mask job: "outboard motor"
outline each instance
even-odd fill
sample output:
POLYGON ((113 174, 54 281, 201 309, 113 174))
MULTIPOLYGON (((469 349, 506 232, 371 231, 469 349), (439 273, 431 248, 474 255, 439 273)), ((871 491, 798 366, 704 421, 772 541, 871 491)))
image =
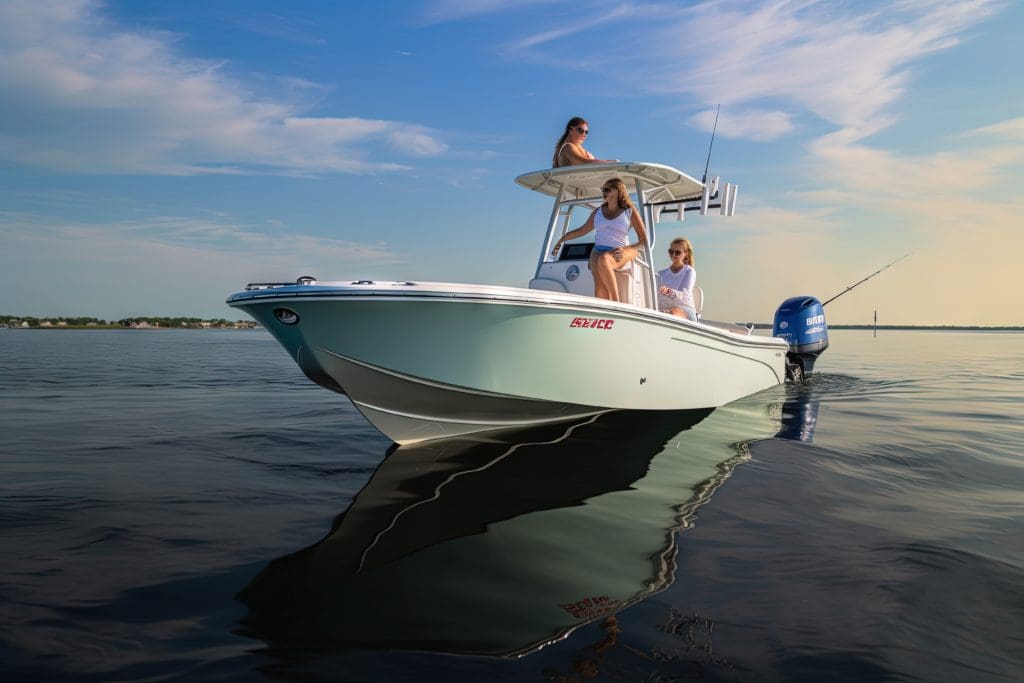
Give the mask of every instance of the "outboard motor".
POLYGON ((793 381, 799 381, 812 370, 817 357, 828 347, 828 336, 822 304, 814 296, 796 296, 788 299, 782 303, 775 313, 773 329, 773 336, 781 338, 788 342, 790 348, 787 354, 787 377, 793 381))

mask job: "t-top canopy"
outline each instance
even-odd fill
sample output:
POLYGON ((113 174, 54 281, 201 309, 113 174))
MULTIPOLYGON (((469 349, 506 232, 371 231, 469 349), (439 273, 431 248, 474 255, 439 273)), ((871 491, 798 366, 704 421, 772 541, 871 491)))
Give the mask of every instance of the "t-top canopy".
POLYGON ((621 178, 631 191, 635 188, 634 180, 638 178, 647 194, 647 201, 669 201, 700 197, 705 185, 688 175, 666 165, 643 162, 612 162, 575 165, 532 172, 521 175, 515 179, 516 183, 527 188, 557 198, 561 186, 565 185, 566 197, 601 197, 600 189, 604 182, 613 177, 621 178))

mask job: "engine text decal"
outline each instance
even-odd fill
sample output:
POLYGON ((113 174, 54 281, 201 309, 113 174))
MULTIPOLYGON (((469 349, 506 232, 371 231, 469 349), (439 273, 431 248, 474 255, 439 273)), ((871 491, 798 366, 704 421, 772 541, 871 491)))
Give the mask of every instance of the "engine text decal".
POLYGON ((575 318, 570 322, 570 327, 575 328, 577 327, 582 328, 603 329, 607 330, 612 328, 615 319, 582 318, 575 318))

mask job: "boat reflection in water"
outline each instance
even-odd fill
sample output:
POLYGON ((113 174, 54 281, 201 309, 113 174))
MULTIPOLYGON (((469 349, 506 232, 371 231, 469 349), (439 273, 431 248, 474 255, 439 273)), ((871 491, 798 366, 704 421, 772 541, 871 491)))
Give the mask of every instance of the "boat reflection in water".
POLYGON ((807 442, 812 442, 814 430, 817 422, 820 401, 814 396, 810 386, 811 379, 803 383, 785 386, 786 398, 781 407, 781 427, 775 438, 807 442))
POLYGON ((272 561, 238 596, 250 611, 242 623, 244 632, 274 645, 326 643, 499 655, 520 655, 563 637, 581 625, 617 611, 667 587, 675 578, 676 533, 691 523, 698 509, 747 457, 746 442, 777 435, 782 388, 716 410, 666 414, 608 414, 571 425, 516 436, 516 443, 451 440, 395 448, 322 540, 305 550, 272 561))

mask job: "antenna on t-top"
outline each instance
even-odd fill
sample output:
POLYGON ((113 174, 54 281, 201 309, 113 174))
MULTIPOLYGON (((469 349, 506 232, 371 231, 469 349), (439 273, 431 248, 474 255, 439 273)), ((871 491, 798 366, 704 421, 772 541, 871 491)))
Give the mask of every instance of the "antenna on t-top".
POLYGON ((708 151, 705 169, 702 179, 702 183, 706 183, 712 149, 716 131, 717 129, 717 123, 719 116, 720 108, 721 104, 717 104, 716 112, 713 129, 708 151))
POLYGON ((711 139, 710 140, 704 173, 701 182, 703 190, 700 202, 700 215, 705 216, 712 207, 710 202, 715 199, 719 199, 719 204, 715 205, 723 216, 730 216, 734 215, 738 186, 726 182, 720 193, 719 188, 720 177, 716 176, 709 180, 708 173, 713 145, 717 129, 721 105, 717 104, 711 139))

